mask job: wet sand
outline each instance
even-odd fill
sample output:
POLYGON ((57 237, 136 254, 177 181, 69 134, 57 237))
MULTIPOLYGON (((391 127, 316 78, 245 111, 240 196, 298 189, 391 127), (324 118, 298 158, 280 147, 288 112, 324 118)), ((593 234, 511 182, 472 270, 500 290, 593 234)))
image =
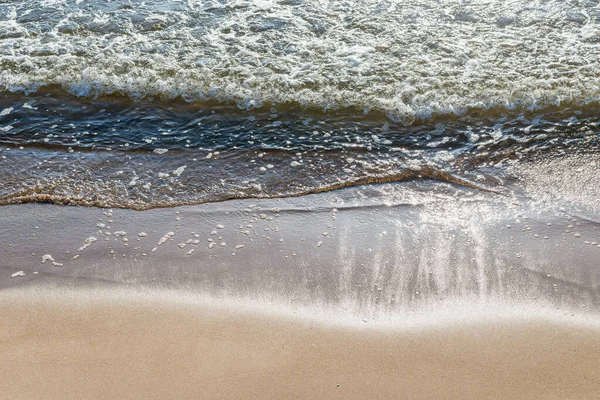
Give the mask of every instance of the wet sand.
POLYGON ((600 397, 600 245, 600 226, 594 213, 565 202, 545 202, 525 197, 511 198, 435 182, 420 182, 355 188, 294 199, 244 200, 141 212, 35 204, 0 207, 0 355, 0 397, 13 399, 86 398, 253 398, 564 399, 594 399, 600 397))
POLYGON ((46 291, 31 292, 16 291, 2 295, 0 321, 0 390, 3 398, 19 399, 210 398, 304 399, 311 398, 369 399, 375 398, 440 399, 595 399, 600 395, 600 326, 567 317, 548 319, 542 316, 523 319, 502 317, 481 322, 455 320, 453 325, 439 325, 405 330, 331 326, 301 319, 170 300, 165 294, 124 295, 117 292, 88 291, 74 292, 46 291))

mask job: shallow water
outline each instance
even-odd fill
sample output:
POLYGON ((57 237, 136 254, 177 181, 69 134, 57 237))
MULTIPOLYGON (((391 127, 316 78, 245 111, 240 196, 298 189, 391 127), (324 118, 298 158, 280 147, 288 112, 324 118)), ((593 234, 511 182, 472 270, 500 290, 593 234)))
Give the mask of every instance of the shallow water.
POLYGON ((500 193, 519 193, 521 175, 514 166, 581 154, 591 175, 598 172, 599 129, 600 17, 597 1, 502 2, 354 1, 147 1, 136 5, 124 0, 109 2, 30 0, 0 7, 0 205, 33 201, 142 209, 226 200, 232 198, 293 196, 364 184, 431 178, 500 193))
POLYGON ((549 113, 523 113, 515 117, 485 115, 443 119, 407 126, 374 115, 366 116, 344 111, 326 113, 302 110, 280 112, 274 108, 249 112, 229 106, 205 106, 175 102, 133 103, 123 99, 76 100, 59 92, 45 95, 6 95, 0 101, 2 133, 0 137, 0 204, 34 201, 140 209, 217 201, 233 198, 295 196, 362 184, 404 181, 414 179, 434 179, 501 193, 517 191, 519 175, 510 171, 510 166, 582 153, 591 163, 585 166, 594 175, 600 166, 593 163, 599 147, 598 120, 594 109, 584 111, 567 109, 549 113))

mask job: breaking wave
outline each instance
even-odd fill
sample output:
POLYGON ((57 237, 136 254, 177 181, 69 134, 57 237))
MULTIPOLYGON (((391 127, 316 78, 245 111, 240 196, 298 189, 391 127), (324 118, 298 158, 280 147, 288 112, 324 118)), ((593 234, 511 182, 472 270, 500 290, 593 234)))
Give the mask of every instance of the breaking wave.
POLYGON ((188 102, 220 102, 246 109, 277 107, 327 110, 354 109, 361 113, 379 112, 406 125, 438 116, 463 115, 480 111, 504 112, 541 111, 553 108, 595 106, 600 98, 600 14, 594 2, 562 1, 531 2, 527 1, 446 1, 439 4, 426 0, 400 1, 393 0, 335 1, 304 0, 220 1, 150 1, 133 7, 125 0, 99 2, 55 0, 32 0, 0 5, 0 91, 29 94, 58 87, 77 97, 94 98, 109 95, 125 96, 135 100, 182 99, 188 102))

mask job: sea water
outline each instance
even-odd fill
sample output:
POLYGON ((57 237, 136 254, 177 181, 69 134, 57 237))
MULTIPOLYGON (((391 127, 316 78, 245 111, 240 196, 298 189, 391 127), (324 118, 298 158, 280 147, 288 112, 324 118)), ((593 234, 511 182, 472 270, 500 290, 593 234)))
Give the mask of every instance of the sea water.
POLYGON ((552 160, 576 154, 592 176, 598 174, 600 74, 600 8, 595 1, 378 1, 374 0, 146 1, 29 0, 0 4, 0 205, 34 201, 141 209, 218 201, 234 198, 295 196, 364 184, 432 179, 498 193, 517 192, 515 167, 539 160, 552 164, 552 160))

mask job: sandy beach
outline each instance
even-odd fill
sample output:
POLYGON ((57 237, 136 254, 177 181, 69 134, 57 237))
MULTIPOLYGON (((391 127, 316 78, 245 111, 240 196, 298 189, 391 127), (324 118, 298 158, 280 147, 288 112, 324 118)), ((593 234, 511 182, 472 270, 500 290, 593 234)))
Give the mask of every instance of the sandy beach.
POLYGON ((600 324, 548 314, 524 318, 488 315, 483 322, 458 318, 447 324, 424 325, 410 329, 367 329, 355 326, 337 327, 313 321, 227 307, 194 303, 193 298, 169 297, 166 293, 138 294, 107 290, 103 291, 14 291, 1 297, 0 350, 3 356, 0 365, 2 397, 14 399, 209 398, 213 399, 264 398, 304 399, 309 398, 507 399, 593 399, 600 396, 600 324))
POLYGON ((592 399, 600 396, 600 328, 597 294, 599 247, 592 242, 599 235, 594 220, 561 208, 519 201, 445 184, 424 182, 356 188, 294 199, 248 200, 140 212, 34 204, 0 208, 4 228, 0 240, 5 255, 0 262, 2 293, 0 297, 1 394, 5 398, 258 398, 561 399, 592 399))
POLYGON ((0 2, 0 400, 227 399, 577 400, 600 399, 600 16, 597 1, 433 1, 429 0, 141 1, 26 0, 0 2))

